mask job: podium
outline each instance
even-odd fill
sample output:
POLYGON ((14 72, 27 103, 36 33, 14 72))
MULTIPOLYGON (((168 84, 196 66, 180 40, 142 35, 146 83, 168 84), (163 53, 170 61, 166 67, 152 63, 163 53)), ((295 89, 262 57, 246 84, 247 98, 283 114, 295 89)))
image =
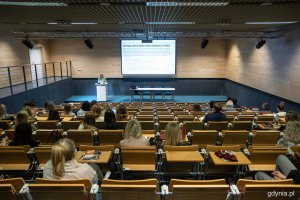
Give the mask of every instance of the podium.
POLYGON ((107 101, 108 89, 108 84, 106 83, 101 84, 99 83, 94 84, 96 85, 97 97, 97 101, 107 101))

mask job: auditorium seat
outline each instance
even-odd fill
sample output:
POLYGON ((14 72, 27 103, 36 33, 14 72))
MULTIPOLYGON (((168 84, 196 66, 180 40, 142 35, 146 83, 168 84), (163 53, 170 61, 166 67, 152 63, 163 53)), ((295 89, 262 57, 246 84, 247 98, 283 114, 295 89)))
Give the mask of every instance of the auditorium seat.
POLYGON ((9 129, 11 124, 11 120, 0 120, 0 128, 3 130, 8 130, 9 129))
POLYGON ((278 140, 280 137, 280 131, 269 130, 263 131, 265 130, 253 130, 253 135, 251 141, 252 145, 255 146, 269 146, 276 145, 278 140))
POLYGON ((247 142, 249 135, 249 131, 243 130, 223 130, 222 133, 222 145, 239 145, 243 148, 245 148, 247 146, 247 142))
POLYGON ((248 165, 250 171, 274 171, 276 166, 276 158, 280 155, 285 155, 287 152, 287 148, 278 146, 250 146, 248 149, 250 153, 250 157, 249 158, 252 163, 253 164, 248 165))
POLYGON ((41 146, 39 147, 35 147, 34 150, 35 159, 36 159, 38 165, 36 169, 40 169, 40 170, 44 168, 45 164, 50 160, 51 156, 51 154, 52 146, 41 146))
POLYGON ((198 120, 197 117, 196 117, 192 115, 178 115, 175 117, 175 121, 177 119, 178 122, 183 123, 185 121, 194 121, 198 120))
POLYGON ((153 121, 154 120, 154 116, 152 115, 139 115, 135 118, 139 121, 153 121))
POLYGON ((93 145, 94 143, 94 131, 89 129, 83 130, 79 130, 69 129, 66 133, 65 131, 63 135, 65 138, 65 136, 70 139, 73 140, 77 148, 81 145, 93 145))
POLYGON ((37 129, 37 130, 32 133, 40 140, 41 145, 52 145, 62 137, 62 129, 37 129))
POLYGON ((56 120, 48 120, 44 121, 38 121, 36 122, 37 124, 38 129, 58 129, 58 121, 56 120))
POLYGON ((152 120, 150 121, 140 121, 140 123, 142 130, 154 130, 154 121, 152 120))
POLYGON ((31 164, 31 162, 28 156, 27 155, 28 149, 26 149, 31 147, 23 146, 3 146, 1 147, 0 148, 0 168, 1 166, 2 170, 9 171, 15 171, 13 170, 22 171, 27 171, 29 168, 31 164))
POLYGON ((231 130, 245 130, 250 131, 252 130, 253 122, 251 121, 232 121, 231 123, 232 125, 228 128, 231 130))
POLYGON ((184 121, 184 123, 183 121, 186 133, 191 132, 193 130, 203 130, 203 122, 199 121, 184 121))
POLYGON ((169 122, 175 122, 173 121, 159 121, 158 128, 159 131, 165 130, 166 127, 169 122))
POLYGON ((197 145, 201 148, 206 148, 207 145, 216 145, 218 136, 218 132, 215 130, 192 130, 192 134, 191 143, 193 145, 197 145))
POLYGON ((9 139, 9 140, 13 140, 14 139, 15 129, 8 129, 4 131, 6 137, 7 136, 9 139))
POLYGON ((70 129, 78 129, 79 125, 80 125, 80 121, 62 121, 61 124, 61 128, 65 131, 69 130, 70 129))
POLYGON ((253 115, 239 115, 236 119, 236 121, 252 121, 253 122, 255 116, 253 115))
POLYGON ((245 190, 245 186, 248 185, 252 184, 259 185, 270 184, 270 185, 272 184, 277 185, 288 184, 292 184, 294 183, 293 179, 277 180, 273 179, 275 180, 255 180, 243 179, 239 179, 237 182, 236 187, 237 185, 238 189, 240 192, 244 192, 245 190))
POLYGON ((204 128, 207 130, 218 130, 216 131, 228 130, 228 122, 226 121, 208 121, 207 125, 205 124, 204 128))
POLYGON ((159 200, 160 195, 155 194, 160 191, 156 188, 158 188, 158 182, 156 179, 134 180, 119 180, 103 179, 103 182, 101 186, 102 196, 102 200, 142 200, 140 199, 147 200, 159 200))
POLYGON ((228 185, 226 184, 224 179, 212 180, 177 180, 171 179, 169 190, 172 193, 168 199, 173 200, 184 200, 182 199, 191 200, 207 199, 214 200, 227 199, 228 193, 230 189, 228 185))
POLYGON ((121 140, 123 140, 123 136, 124 130, 122 129, 116 130, 112 130, 100 129, 99 131, 98 129, 99 139, 100 145, 111 145, 118 146, 121 140))
POLYGON ((25 185, 25 181, 21 178, 11 178, 7 179, 0 179, 0 195, 1 199, 6 200, 21 200, 22 198, 19 192, 24 185, 25 185))
POLYGON ((172 115, 158 115, 157 117, 159 122, 164 121, 174 121, 174 116, 172 115))

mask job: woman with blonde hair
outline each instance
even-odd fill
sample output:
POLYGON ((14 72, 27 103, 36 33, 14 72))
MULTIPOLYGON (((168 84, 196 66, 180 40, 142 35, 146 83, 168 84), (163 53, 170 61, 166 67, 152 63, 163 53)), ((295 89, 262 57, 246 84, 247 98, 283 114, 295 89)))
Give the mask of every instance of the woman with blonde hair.
POLYGON ((123 146, 150 146, 149 140, 143 136, 143 135, 140 123, 139 121, 133 119, 129 121, 128 122, 125 129, 124 140, 120 141, 120 145, 123 146))
POLYGON ((287 147, 295 146, 296 145, 300 145, 300 121, 289 121, 288 123, 287 121, 286 127, 284 131, 284 135, 278 140, 277 145, 287 147))
POLYGON ((60 140, 52 147, 50 160, 46 164, 43 170, 43 178, 50 179, 73 180, 78 179, 87 178, 94 184, 102 180, 103 176, 99 168, 95 165, 91 165, 84 163, 78 163, 75 157, 76 150, 75 146, 74 141, 67 138, 64 138, 60 140))
POLYGON ((165 138, 164 145, 169 145, 178 146, 182 145, 182 141, 181 130, 178 124, 179 123, 173 122, 169 122, 166 127, 165 132, 165 138))
POLYGON ((85 117, 82 124, 80 124, 80 127, 79 125, 78 130, 82 130, 89 129, 96 131, 97 131, 97 129, 95 125, 95 116, 93 112, 92 111, 88 111, 85 115, 85 117))

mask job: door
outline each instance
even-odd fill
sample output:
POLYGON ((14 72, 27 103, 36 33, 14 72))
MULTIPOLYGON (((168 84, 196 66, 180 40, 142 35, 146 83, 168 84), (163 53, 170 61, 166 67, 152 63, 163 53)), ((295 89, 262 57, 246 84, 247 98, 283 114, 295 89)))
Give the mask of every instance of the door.
POLYGON ((34 49, 29 49, 30 61, 31 66, 32 80, 39 79, 43 78, 42 61, 42 57, 41 48, 32 48, 34 49), (36 78, 35 66, 36 64, 37 76, 36 78))

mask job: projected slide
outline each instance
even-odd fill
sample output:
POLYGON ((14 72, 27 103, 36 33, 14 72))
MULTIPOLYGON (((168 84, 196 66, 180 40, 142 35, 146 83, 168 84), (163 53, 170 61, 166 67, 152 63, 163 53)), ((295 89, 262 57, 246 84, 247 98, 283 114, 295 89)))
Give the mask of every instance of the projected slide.
POLYGON ((140 40, 121 40, 122 62, 122 74, 125 75, 175 75, 176 71, 176 40, 152 40, 152 43, 144 43, 140 40))

